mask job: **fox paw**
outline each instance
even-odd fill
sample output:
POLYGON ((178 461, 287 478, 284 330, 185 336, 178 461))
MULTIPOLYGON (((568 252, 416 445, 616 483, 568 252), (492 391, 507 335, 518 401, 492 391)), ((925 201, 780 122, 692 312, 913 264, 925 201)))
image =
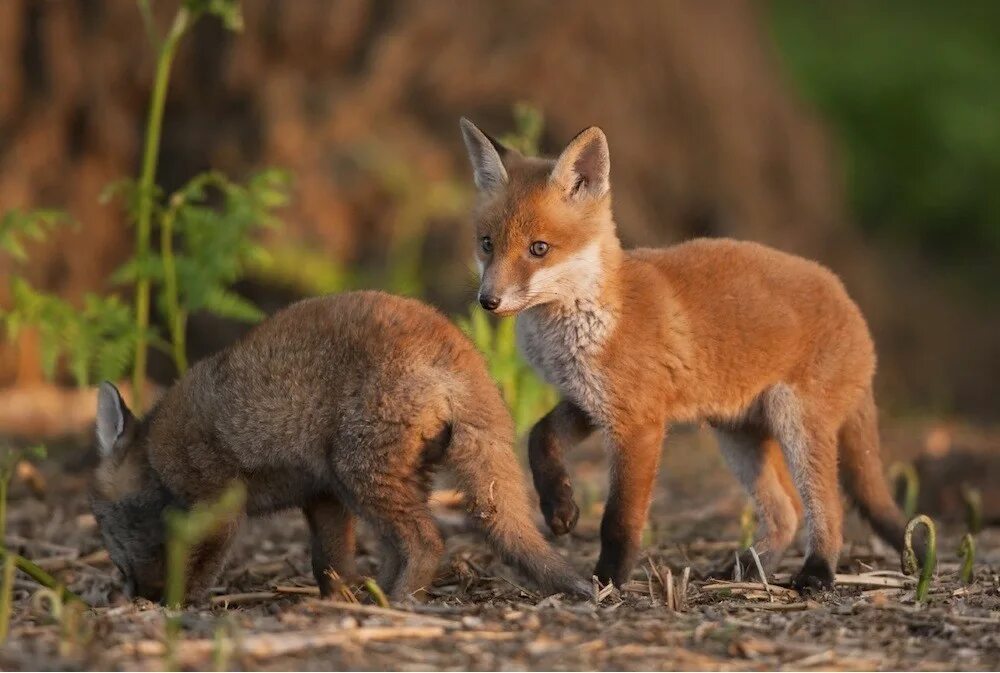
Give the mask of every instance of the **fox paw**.
POLYGON ((564 535, 574 530, 579 518, 579 509, 571 495, 554 501, 543 501, 541 505, 544 517, 549 527, 555 535, 564 535))
POLYGON ((818 556, 810 555, 806 560, 802 568, 792 581, 792 586, 799 591, 820 591, 832 589, 834 582, 834 574, 829 564, 818 556))

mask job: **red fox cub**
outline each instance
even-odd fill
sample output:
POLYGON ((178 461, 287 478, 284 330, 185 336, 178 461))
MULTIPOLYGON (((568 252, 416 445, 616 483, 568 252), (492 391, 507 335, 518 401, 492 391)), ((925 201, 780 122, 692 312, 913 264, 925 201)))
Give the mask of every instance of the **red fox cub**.
POLYGON ((601 550, 595 573, 603 581, 626 582, 635 563, 668 422, 705 419, 715 427, 724 457, 755 501, 764 533, 756 543, 771 570, 793 540, 802 510, 808 531, 807 560, 793 581, 797 587, 831 587, 842 542, 838 463, 846 487, 877 532, 897 549, 903 544, 904 520, 883 479, 872 385, 876 354, 864 319, 835 274, 815 263, 753 243, 728 240, 696 240, 663 249, 622 250, 612 215, 609 148, 603 130, 592 126, 575 137, 556 160, 525 157, 495 141, 465 119, 460 123, 479 192, 474 212, 481 306, 497 315, 516 315, 519 346, 531 365, 562 393, 562 401, 531 430, 529 444, 531 467, 547 523, 557 535, 572 531, 578 516, 562 453, 600 427, 606 433, 611 451, 610 491, 601 526, 601 550))
MULTIPOLYGON (((435 310, 416 301, 375 292, 358 292, 301 301, 275 314, 225 350, 198 363, 172 387, 142 421, 133 417, 110 382, 99 388, 96 430, 101 457, 92 494, 92 507, 112 559, 124 576, 127 593, 158 600, 164 588, 164 509, 215 500, 232 479, 244 483, 248 495, 243 518, 295 507, 303 510, 312 536, 312 569, 323 596, 332 592, 329 570, 351 577, 354 569, 354 517, 366 519, 378 534, 385 552, 378 583, 397 601, 430 584, 444 547, 427 502, 431 468, 441 461, 451 465, 477 519, 496 550, 546 589, 586 594, 590 588, 546 542, 532 521, 530 500, 513 452, 513 423, 482 357, 456 327, 435 310)), ((195 551, 189 573, 190 598, 200 597, 215 582, 240 523, 240 519, 195 551)))

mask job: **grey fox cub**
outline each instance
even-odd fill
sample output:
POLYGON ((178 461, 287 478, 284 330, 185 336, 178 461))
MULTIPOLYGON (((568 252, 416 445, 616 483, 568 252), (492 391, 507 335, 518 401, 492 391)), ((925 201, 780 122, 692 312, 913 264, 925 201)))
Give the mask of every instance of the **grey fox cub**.
POLYGON ((97 435, 102 458, 92 491, 92 506, 112 559, 125 577, 127 591, 155 600, 161 598, 164 582, 164 509, 214 500, 232 479, 244 483, 248 497, 243 515, 192 553, 188 598, 200 597, 216 580, 242 518, 294 507, 303 508, 312 536, 312 567, 322 595, 332 591, 328 569, 349 577, 353 571, 355 516, 371 522, 385 549, 378 582, 396 600, 430 584, 444 546, 427 504, 431 468, 440 461, 450 464, 493 548, 546 589, 584 593, 589 588, 548 544, 533 523, 525 482, 511 448, 514 438, 511 418, 480 354, 455 326, 433 309, 418 302, 376 292, 357 292, 302 301, 275 314, 227 349, 200 362, 171 387, 143 420, 135 419, 112 384, 102 384, 98 396, 97 435))

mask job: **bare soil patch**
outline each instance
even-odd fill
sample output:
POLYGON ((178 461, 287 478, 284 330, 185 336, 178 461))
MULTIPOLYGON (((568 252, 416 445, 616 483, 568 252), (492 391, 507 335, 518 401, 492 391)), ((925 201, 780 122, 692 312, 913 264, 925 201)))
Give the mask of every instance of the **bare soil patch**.
MULTIPOLYGON (((316 599, 309 567, 306 527, 297 511, 255 521, 246 529, 213 600, 185 610, 177 663, 187 669, 329 670, 698 669, 996 670, 1000 663, 1000 529, 987 529, 979 535, 975 582, 967 587, 958 581, 957 541, 964 529, 960 521, 939 526, 939 564, 928 605, 916 604, 912 579, 899 575, 899 557, 872 539, 869 530, 852 516, 841 565, 842 583, 832 592, 805 596, 781 586, 782 575, 765 587, 751 568, 738 584, 700 580, 700 574, 729 558, 739 545, 739 515, 745 501, 733 479, 724 471, 708 432, 682 429, 669 440, 642 561, 625 591, 607 590, 592 602, 541 596, 493 556, 459 510, 444 502, 437 510, 449 547, 429 601, 384 609, 374 605, 361 587, 352 588, 360 603, 338 603, 316 599)), ((23 576, 16 579, 10 638, 0 651, 0 669, 162 669, 164 614, 159 605, 125 602, 102 548, 86 503, 87 460, 79 442, 55 449, 43 472, 47 482, 42 499, 20 484, 12 490, 7 543, 57 575, 96 608, 56 620, 45 594, 23 576)), ((584 513, 576 533, 555 543, 583 573, 592 567, 599 547, 597 528, 607 480, 599 443, 583 447, 573 456, 576 492, 584 513)), ((889 454, 910 456, 923 444, 923 426, 895 424, 886 433, 889 454)), ((962 428, 963 442, 986 448, 998 444, 996 432, 962 428)), ((378 562, 371 538, 361 535, 360 570, 373 574, 378 562)), ((802 561, 797 551, 779 569, 787 575, 802 561)))

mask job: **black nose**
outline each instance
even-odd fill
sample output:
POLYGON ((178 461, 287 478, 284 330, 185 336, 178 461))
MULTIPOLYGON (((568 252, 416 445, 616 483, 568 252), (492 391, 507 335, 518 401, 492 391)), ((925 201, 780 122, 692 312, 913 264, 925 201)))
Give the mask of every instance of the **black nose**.
POLYGON ((501 304, 501 298, 491 295, 480 295, 479 302, 484 309, 491 311, 495 310, 501 304))

